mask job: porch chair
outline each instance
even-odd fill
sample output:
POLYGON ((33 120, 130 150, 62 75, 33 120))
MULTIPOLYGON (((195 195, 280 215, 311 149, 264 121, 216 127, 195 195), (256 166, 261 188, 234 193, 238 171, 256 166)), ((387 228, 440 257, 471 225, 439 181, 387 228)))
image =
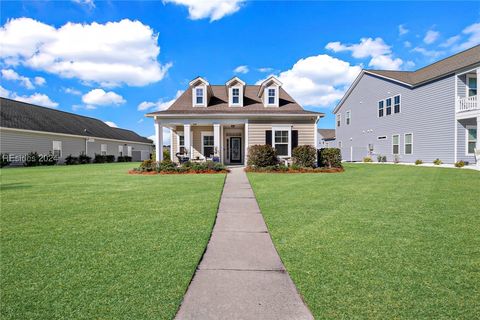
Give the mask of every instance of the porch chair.
POLYGON ((180 164, 182 164, 189 161, 191 159, 187 156, 186 156, 182 153, 179 152, 174 155, 177 157, 177 158, 180 164))

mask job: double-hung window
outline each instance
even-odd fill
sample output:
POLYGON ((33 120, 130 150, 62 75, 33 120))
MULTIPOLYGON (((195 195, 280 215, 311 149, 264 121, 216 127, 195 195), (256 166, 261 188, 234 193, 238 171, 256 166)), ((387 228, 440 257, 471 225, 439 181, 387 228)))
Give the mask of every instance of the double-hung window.
POLYGON ((468 95, 469 97, 472 96, 476 96, 477 94, 477 86, 478 82, 477 78, 473 77, 467 76, 468 95))
POLYGON ((239 104, 240 100, 240 89, 238 88, 232 88, 232 104, 239 104))
POLYGON ((337 126, 338 127, 342 126, 341 125, 341 114, 337 114, 336 118, 337 126))
POLYGON ((53 155, 58 158, 62 156, 62 142, 60 141, 53 141, 53 155))
POLYGON ((123 156, 123 145, 119 145, 118 148, 118 152, 119 156, 123 156))
POLYGON ((132 156, 132 146, 127 146, 127 156, 130 157, 132 156))
POLYGON ((278 157, 279 156, 289 156, 289 131, 287 130, 275 130, 274 133, 274 148, 276 149, 278 157))
POLYGON ((276 89, 272 88, 269 88, 268 91, 268 104, 273 104, 271 105, 275 104, 276 94, 276 89))
POLYGON ((378 117, 383 117, 384 115, 384 102, 383 100, 378 102, 378 117))
POLYGON ((101 144, 101 155, 107 155, 107 144, 101 144))
POLYGON ((469 126, 467 128, 467 153, 470 154, 474 154, 475 148, 476 148, 477 138, 477 127, 469 126))
POLYGON ((391 115, 392 111, 392 100, 391 98, 387 98, 386 101, 386 115, 391 115))
POLYGON ((393 135, 392 138, 392 154, 397 155, 399 154, 399 144, 400 136, 398 135, 393 135))
POLYGON ((202 136, 203 142, 203 155, 206 157, 212 157, 214 154, 214 136, 212 135, 204 135, 202 136))
POLYGON ((203 88, 196 88, 196 104, 203 104, 204 102, 204 92, 203 88))
POLYGON ((178 152, 181 154, 185 154, 185 138, 183 134, 179 134, 178 139, 178 143, 179 147, 178 148, 178 152))
POLYGON ((351 111, 347 111, 346 114, 346 118, 345 116, 346 120, 346 125, 350 125, 351 121, 351 111))
POLYGON ((405 134, 404 141, 404 153, 407 155, 409 155, 413 153, 413 134, 409 133, 410 134, 405 134))
POLYGON ((394 113, 400 113, 400 95, 398 95, 394 97, 394 113))

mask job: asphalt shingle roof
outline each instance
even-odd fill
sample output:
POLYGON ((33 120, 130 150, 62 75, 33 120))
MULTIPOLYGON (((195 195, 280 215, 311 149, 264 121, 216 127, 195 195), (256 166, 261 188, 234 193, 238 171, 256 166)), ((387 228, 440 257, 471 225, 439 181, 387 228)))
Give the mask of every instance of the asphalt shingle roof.
POLYGON ((130 130, 118 128, 112 128, 100 120, 75 114, 30 104, 14 100, 4 98, 0 98, 0 125, 1 127, 66 134, 85 136, 118 140, 147 143, 152 143, 152 141, 130 130))
POLYGON ((319 134, 324 138, 322 139, 335 139, 335 129, 318 129, 319 134))
POLYGON ((210 85, 212 95, 207 107, 193 107, 192 102, 192 89, 190 86, 167 110, 150 113, 149 115, 176 114, 230 114, 261 114, 265 115, 272 114, 299 114, 324 115, 322 113, 304 110, 282 87, 279 91, 279 107, 265 107, 260 97, 258 97, 259 85, 246 85, 244 91, 244 107, 229 107, 228 102, 228 93, 226 85, 210 85))

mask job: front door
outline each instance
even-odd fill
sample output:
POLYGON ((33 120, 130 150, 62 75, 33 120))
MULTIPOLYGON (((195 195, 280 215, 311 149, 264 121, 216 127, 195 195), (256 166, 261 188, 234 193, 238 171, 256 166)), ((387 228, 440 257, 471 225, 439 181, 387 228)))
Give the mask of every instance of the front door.
POLYGON ((241 137, 230 137, 230 163, 238 163, 238 164, 242 162, 241 153, 241 137))

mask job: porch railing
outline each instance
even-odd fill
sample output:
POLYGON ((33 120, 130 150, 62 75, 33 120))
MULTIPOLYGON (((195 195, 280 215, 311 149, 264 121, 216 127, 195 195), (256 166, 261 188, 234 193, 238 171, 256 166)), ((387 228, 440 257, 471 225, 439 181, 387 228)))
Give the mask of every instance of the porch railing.
POLYGON ((477 95, 473 96, 463 98, 457 97, 457 112, 463 112, 468 111, 475 110, 479 109, 477 102, 477 95))

